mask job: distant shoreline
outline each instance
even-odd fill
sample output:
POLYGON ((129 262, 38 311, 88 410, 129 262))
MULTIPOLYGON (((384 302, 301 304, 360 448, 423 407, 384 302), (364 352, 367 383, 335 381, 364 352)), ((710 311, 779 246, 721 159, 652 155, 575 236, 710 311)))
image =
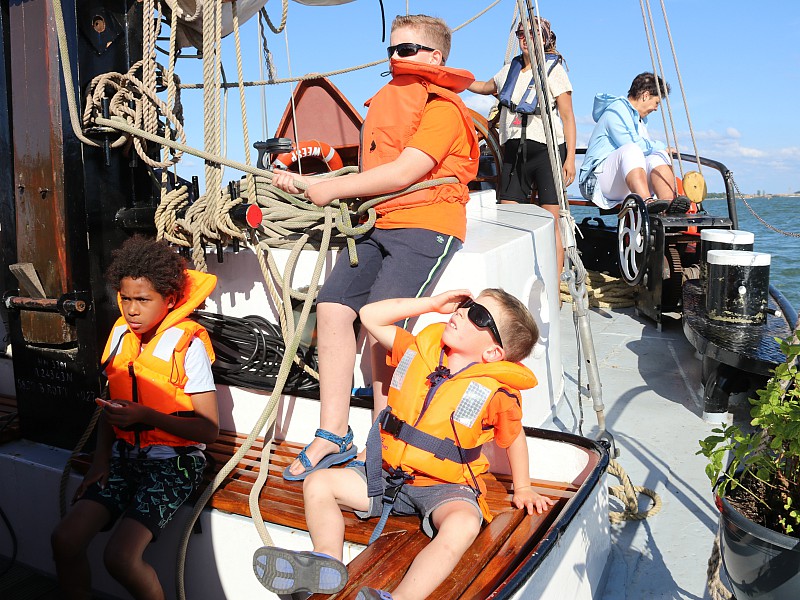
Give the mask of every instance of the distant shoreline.
MULTIPOLYGON (((743 194, 738 196, 739 198, 748 199, 757 199, 764 198, 762 199, 785 198, 800 198, 800 193, 794 193, 792 194, 743 194)), ((724 193, 712 193, 707 196, 706 200, 717 199, 725 199, 726 197, 724 193)))

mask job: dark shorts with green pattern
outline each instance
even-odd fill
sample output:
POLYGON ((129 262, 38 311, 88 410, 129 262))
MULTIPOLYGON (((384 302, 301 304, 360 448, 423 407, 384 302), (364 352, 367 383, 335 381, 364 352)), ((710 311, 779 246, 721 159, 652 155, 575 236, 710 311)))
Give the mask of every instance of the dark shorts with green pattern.
POLYGON ((202 456, 186 454, 167 459, 148 460, 112 457, 108 482, 103 489, 96 482, 90 486, 81 498, 102 504, 111 513, 111 518, 102 531, 108 531, 119 518, 131 518, 143 524, 152 532, 154 541, 183 503, 190 497, 202 480, 202 475, 206 462, 202 456))

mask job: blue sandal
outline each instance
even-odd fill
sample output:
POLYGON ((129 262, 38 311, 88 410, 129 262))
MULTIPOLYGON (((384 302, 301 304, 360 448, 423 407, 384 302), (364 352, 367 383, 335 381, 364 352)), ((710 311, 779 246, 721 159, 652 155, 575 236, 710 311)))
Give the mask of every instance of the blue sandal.
POLYGON ((392 595, 388 592, 364 586, 359 591, 356 597, 356 600, 393 600, 392 595))
POLYGON ((277 594, 290 594, 300 591, 329 594, 340 591, 348 581, 348 571, 342 562, 324 554, 312 552, 298 552, 275 547, 261 547, 254 552, 253 567, 255 575, 266 589, 277 594))
POLYGON ((353 443, 353 434, 352 430, 348 425, 348 431, 344 437, 338 436, 324 429, 317 429, 315 433, 315 437, 324 439, 339 446, 339 451, 328 455, 324 457, 313 467, 305 452, 308 447, 308 445, 296 456, 303 466, 304 470, 301 474, 295 475, 290 472, 290 465, 285 468, 283 472, 283 479, 291 481, 296 481, 303 480, 310 473, 318 469, 322 469, 341 464, 348 461, 357 455, 357 449, 353 443))

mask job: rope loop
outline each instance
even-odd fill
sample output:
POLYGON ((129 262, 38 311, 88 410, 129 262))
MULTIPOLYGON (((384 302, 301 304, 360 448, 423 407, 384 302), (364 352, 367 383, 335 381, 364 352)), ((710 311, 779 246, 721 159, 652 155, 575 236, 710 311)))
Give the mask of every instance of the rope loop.
POLYGON ((621 485, 609 486, 609 494, 623 501, 625 508, 623 512, 609 511, 609 518, 612 523, 619 523, 629 520, 637 521, 645 519, 658 513, 662 507, 661 497, 655 491, 642 486, 633 486, 624 470, 616 460, 610 459, 608 473, 616 477, 621 481, 621 485), (653 505, 650 509, 640 512, 637 494, 644 495, 652 499, 653 505))

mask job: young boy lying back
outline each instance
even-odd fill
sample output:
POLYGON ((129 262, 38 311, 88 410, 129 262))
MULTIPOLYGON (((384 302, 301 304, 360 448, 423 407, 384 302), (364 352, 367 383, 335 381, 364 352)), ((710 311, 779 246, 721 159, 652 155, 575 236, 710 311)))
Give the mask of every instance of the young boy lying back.
POLYGON ((538 329, 530 313, 520 301, 500 289, 485 289, 474 301, 467 290, 450 291, 430 298, 389 299, 366 305, 359 311, 363 326, 389 351, 387 362, 395 368, 389 392, 389 406, 381 412, 368 437, 366 465, 354 460, 347 468, 315 471, 306 479, 304 487, 305 512, 314 552, 297 552, 271 547, 260 548, 254 555, 254 569, 262 584, 272 592, 286 594, 303 590, 313 593, 335 593, 343 588, 349 576, 341 560, 345 526, 340 509, 352 510, 362 519, 387 514, 420 514, 424 531, 434 539, 417 556, 403 579, 392 592, 363 587, 356 599, 425 599, 443 582, 478 535, 483 520, 491 520, 481 476, 490 466, 480 447, 491 440, 507 451, 514 486, 513 505, 531 513, 544 511, 554 502, 531 489, 526 439, 521 424, 522 413, 519 390, 533 387, 537 381, 530 370, 518 362, 529 354, 538 338, 538 329), (453 313, 448 322, 430 325, 415 336, 392 324, 427 312, 453 313))

